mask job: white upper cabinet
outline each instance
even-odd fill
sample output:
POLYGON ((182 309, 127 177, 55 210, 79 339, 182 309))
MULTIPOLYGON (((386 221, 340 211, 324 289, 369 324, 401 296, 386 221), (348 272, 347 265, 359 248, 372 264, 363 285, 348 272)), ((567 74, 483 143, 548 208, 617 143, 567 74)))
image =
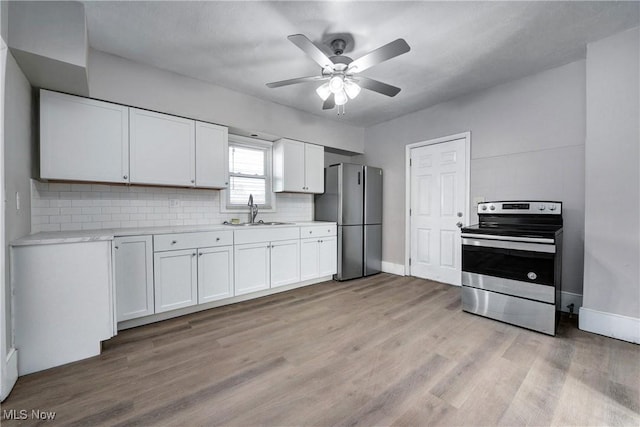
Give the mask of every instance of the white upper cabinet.
POLYGON ((125 183, 129 182, 129 126, 128 107, 49 91, 40 90, 40 176, 44 179, 125 183))
POLYGON ((273 151, 273 192, 282 192, 319 193, 324 193, 324 147, 297 141, 281 139, 274 144, 273 151))
POLYGON ((310 193, 324 193, 324 147, 311 144, 305 144, 305 181, 306 191, 310 193))
POLYGON ((202 122, 196 122, 196 139, 195 160, 196 186, 210 188, 226 188, 228 185, 228 129, 225 127, 202 122))
POLYGON ((178 117, 138 109, 130 108, 130 183, 176 186, 195 186, 195 121, 178 117))

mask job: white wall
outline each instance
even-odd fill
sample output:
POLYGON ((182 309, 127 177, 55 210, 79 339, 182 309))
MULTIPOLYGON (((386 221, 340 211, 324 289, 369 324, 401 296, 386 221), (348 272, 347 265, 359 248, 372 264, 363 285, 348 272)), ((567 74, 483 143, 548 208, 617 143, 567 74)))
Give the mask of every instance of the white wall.
POLYGON ((11 18, 8 22, 8 45, 24 73, 34 87, 45 87, 49 89, 86 96, 88 95, 87 73, 88 39, 83 3, 73 1, 11 1, 2 3, 9 3, 8 12, 11 18))
MULTIPOLYGON (((383 261, 404 265, 405 145, 471 130, 471 178, 470 201, 481 195, 487 200, 514 199, 542 199, 562 201, 564 210, 564 252, 563 291, 582 294, 583 262, 585 100, 585 61, 579 61, 457 99, 368 128, 365 132, 365 155, 353 159, 385 169, 383 220, 383 261)), ((468 224, 477 223, 477 214, 469 215, 468 224)))
POLYGON ((220 124, 249 131, 300 140, 362 154, 364 132, 363 128, 348 125, 337 121, 329 120, 198 80, 131 61, 98 51, 91 50, 89 57, 89 93, 91 97, 220 124))
POLYGON ((585 215, 585 228, 584 307, 591 310, 636 318, 636 336, 640 338, 640 110, 640 29, 636 28, 588 45, 586 67, 587 81, 586 192, 585 215))
MULTIPOLYGON (((214 225, 233 218, 238 218, 243 222, 248 221, 248 207, 245 213, 220 213, 220 199, 222 192, 216 190, 154 187, 72 183, 43 183, 33 180, 32 191, 32 233, 43 231, 57 231, 162 226, 201 225, 214 225), (170 200, 176 200, 179 206, 171 207, 170 200)), ((284 194, 276 194, 276 212, 259 212, 257 219, 267 221, 309 221, 313 219, 313 195, 303 194, 284 194)))

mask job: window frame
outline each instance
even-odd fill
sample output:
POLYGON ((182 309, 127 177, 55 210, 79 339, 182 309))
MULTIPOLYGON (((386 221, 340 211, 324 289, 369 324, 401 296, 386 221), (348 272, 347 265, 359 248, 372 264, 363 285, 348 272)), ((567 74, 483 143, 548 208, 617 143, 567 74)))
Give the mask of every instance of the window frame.
MULTIPOLYGON (((243 147, 262 150, 265 152, 264 178, 265 180, 265 204, 258 205, 260 212, 276 212, 276 198, 272 188, 272 151, 273 143, 270 141, 230 134, 228 135, 228 149, 226 163, 225 163, 229 179, 229 187, 231 184, 231 179, 233 176, 254 178, 254 176, 239 174, 233 174, 229 169, 229 161, 233 146, 243 147)), ((246 203, 239 205, 230 203, 230 189, 223 189, 220 193, 220 211, 223 213, 248 213, 249 209, 246 203)))

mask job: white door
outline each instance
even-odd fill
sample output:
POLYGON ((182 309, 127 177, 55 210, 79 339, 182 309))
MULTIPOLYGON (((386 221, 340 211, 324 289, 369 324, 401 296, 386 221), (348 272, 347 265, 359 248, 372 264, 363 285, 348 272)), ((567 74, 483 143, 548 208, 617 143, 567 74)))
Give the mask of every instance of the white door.
POLYGON ((154 314, 153 254, 152 247, 152 236, 131 236, 114 238, 114 253, 116 300, 116 317, 118 322, 154 314))
POLYGON ((301 280, 303 281, 315 278, 319 276, 319 240, 315 238, 311 239, 302 239, 300 242, 300 266, 301 280))
POLYGON ((271 243, 271 281, 270 286, 272 288, 298 282, 300 281, 300 239, 281 241, 271 243))
POLYGON ((195 159, 196 187, 221 188, 226 188, 228 184, 227 169, 228 171, 228 129, 225 127, 202 122, 196 122, 196 142, 195 159))
POLYGON ((459 227, 466 221, 466 151, 466 139, 463 138, 435 144, 422 146, 411 149, 411 162, 410 239, 411 243, 410 268, 411 275, 451 284, 460 285, 461 277, 461 243, 459 227))
POLYGON ((319 277, 332 275, 337 273, 337 237, 324 237, 320 239, 319 248, 319 277))
POLYGON ((209 248, 199 249, 198 254, 198 302, 199 304, 231 297, 233 296, 233 246, 222 246, 209 248))
POLYGON ((197 256, 196 249, 190 249, 186 250, 180 250, 154 253, 155 293, 155 307, 156 313, 164 312, 197 304, 197 256))
POLYGON ((41 90, 40 95, 40 172, 41 178, 50 179, 124 183, 129 182, 129 126, 128 107, 105 102, 41 90))
POLYGON ((235 296, 270 288, 270 251, 268 241, 259 243, 243 244, 234 246, 235 296))
POLYGON ((195 121, 187 119, 138 109, 130 108, 130 183, 184 186, 195 186, 195 121))
POLYGON ((324 193, 324 147, 312 144, 305 144, 305 191, 312 193, 324 193))

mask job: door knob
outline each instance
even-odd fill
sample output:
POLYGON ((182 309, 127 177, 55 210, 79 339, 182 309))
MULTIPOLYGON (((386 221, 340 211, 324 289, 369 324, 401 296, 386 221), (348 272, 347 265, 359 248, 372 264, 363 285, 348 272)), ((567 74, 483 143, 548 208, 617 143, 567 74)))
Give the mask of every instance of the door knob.
POLYGON ((457 222, 456 225, 458 228, 462 228, 463 224, 462 222, 457 222))
POLYGON ((462 212, 458 212, 457 215, 458 217, 462 217, 463 215, 463 213, 462 212))

